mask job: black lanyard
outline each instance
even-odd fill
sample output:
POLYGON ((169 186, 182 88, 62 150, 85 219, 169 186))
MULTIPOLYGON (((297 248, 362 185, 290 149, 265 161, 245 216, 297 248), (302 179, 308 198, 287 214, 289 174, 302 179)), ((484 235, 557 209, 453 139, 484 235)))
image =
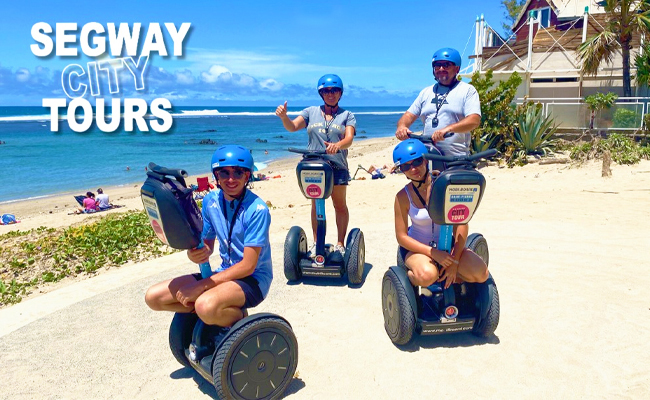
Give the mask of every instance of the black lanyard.
MULTIPOLYGON (((232 266, 231 253, 231 244, 232 234, 238 213, 242 205, 244 198, 246 194, 246 189, 245 187, 242 193, 239 198, 239 202, 235 210, 229 225, 228 227, 228 221, 225 196, 222 191, 222 210, 227 229, 228 229, 228 237, 227 241, 228 249, 228 259, 232 266)), ((234 201, 238 199, 232 200, 234 201)))
POLYGON ((449 94, 455 87, 458 83, 458 81, 455 82, 444 95, 443 94, 439 100, 438 95, 438 91, 437 93, 438 84, 434 85, 434 88, 433 88, 436 100, 436 113, 434 117, 432 119, 432 128, 438 127, 437 126, 439 122, 438 117, 439 110, 443 106, 446 99, 449 94))
POLYGON ((326 118, 327 114, 326 114, 323 109, 323 117, 325 121, 325 133, 327 137, 328 141, 332 142, 331 141, 329 137, 329 129, 337 115, 338 115, 338 108, 337 111, 333 114, 331 114, 332 117, 328 124, 328 122, 326 118))

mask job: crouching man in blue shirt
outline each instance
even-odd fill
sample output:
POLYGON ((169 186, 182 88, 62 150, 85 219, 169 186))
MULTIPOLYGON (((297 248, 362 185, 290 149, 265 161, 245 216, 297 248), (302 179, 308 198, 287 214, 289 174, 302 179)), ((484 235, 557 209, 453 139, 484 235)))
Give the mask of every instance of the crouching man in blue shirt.
POLYGON ((200 274, 185 275, 155 284, 146 292, 145 301, 150 308, 157 311, 188 312, 194 311, 205 324, 229 327, 245 316, 245 309, 259 304, 268 293, 272 279, 272 264, 269 238, 270 214, 266 203, 248 189, 248 183, 251 179, 254 165, 250 151, 242 146, 226 145, 217 149, 213 155, 211 167, 219 189, 211 192, 203 199, 203 238, 205 247, 188 250, 188 258, 195 263, 207 262, 218 240, 221 263, 209 278, 202 279, 200 274))

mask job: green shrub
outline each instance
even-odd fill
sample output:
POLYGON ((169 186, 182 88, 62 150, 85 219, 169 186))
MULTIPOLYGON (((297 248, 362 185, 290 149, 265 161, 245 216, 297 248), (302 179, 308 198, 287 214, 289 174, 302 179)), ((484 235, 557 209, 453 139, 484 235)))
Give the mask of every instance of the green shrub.
POLYGON ((635 111, 623 108, 619 108, 614 112, 613 121, 613 128, 638 128, 640 124, 640 115, 635 112, 635 111))
POLYGON ((570 154, 570 158, 579 161, 585 161, 591 159, 600 159, 605 151, 609 151, 613 161, 619 164, 625 164, 629 165, 638 163, 642 159, 650 159, 650 148, 638 145, 633 139, 620 134, 612 134, 607 139, 588 142, 579 144, 572 148, 570 154))
POLYGON ((530 103, 521 107, 517 117, 517 124, 514 130, 514 137, 515 151, 514 158, 525 158, 526 155, 533 154, 546 155, 554 151, 556 143, 553 137, 557 129, 553 119, 549 116, 544 115, 541 103, 533 104, 530 103))
POLYGON ((483 76, 477 71, 473 74, 470 82, 477 90, 481 103, 481 125, 472 131, 472 149, 475 153, 480 149, 496 148, 504 153, 512 139, 515 116, 514 98, 517 90, 522 81, 521 76, 515 72, 505 81, 500 82, 494 88, 493 74, 492 70, 487 70, 483 76))
POLYGON ((109 215, 93 223, 59 230, 41 228, 19 233, 11 232, 0 236, 0 262, 3 267, 3 274, 0 283, 0 305, 16 303, 34 287, 41 283, 58 281, 66 277, 86 273, 91 273, 102 267, 115 267, 131 261, 136 262, 172 253, 174 250, 162 244, 151 227, 147 215, 143 212, 128 212, 109 215), (34 268, 41 274, 38 278, 32 278, 34 268))

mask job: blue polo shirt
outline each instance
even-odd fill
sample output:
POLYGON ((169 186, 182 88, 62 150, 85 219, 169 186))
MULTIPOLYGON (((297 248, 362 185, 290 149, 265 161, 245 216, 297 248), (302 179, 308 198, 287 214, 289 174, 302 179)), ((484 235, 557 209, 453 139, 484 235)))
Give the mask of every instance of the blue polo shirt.
POLYGON ((244 247, 262 247, 256 268, 252 275, 257 281, 264 297, 268 294, 273 276, 271 252, 269 237, 269 230, 271 221, 269 209, 263 200, 248 189, 239 208, 239 200, 227 201, 224 197, 222 190, 210 191, 203 201, 202 213, 203 217, 203 231, 202 236, 206 239, 217 239, 222 263, 214 272, 220 272, 239 262, 243 259, 244 247), (228 237, 235 212, 237 212, 232 230, 229 252, 228 237), (223 207, 225 203, 225 215, 223 207))

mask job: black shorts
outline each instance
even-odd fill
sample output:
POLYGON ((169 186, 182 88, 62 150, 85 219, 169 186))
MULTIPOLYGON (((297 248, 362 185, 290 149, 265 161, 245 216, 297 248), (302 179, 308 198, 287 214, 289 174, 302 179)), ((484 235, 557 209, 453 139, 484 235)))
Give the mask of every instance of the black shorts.
POLYGON ((333 175, 334 185, 347 185, 349 184, 350 176, 349 171, 346 169, 333 168, 333 175))
MULTIPOLYGON (((245 295, 245 303, 241 308, 251 308, 256 306, 261 303, 264 299, 258 282, 254 277, 250 276, 244 278, 233 281, 241 287, 245 295)), ((193 274, 194 278, 198 281, 203 279, 200 273, 195 273, 197 274, 193 274)))

